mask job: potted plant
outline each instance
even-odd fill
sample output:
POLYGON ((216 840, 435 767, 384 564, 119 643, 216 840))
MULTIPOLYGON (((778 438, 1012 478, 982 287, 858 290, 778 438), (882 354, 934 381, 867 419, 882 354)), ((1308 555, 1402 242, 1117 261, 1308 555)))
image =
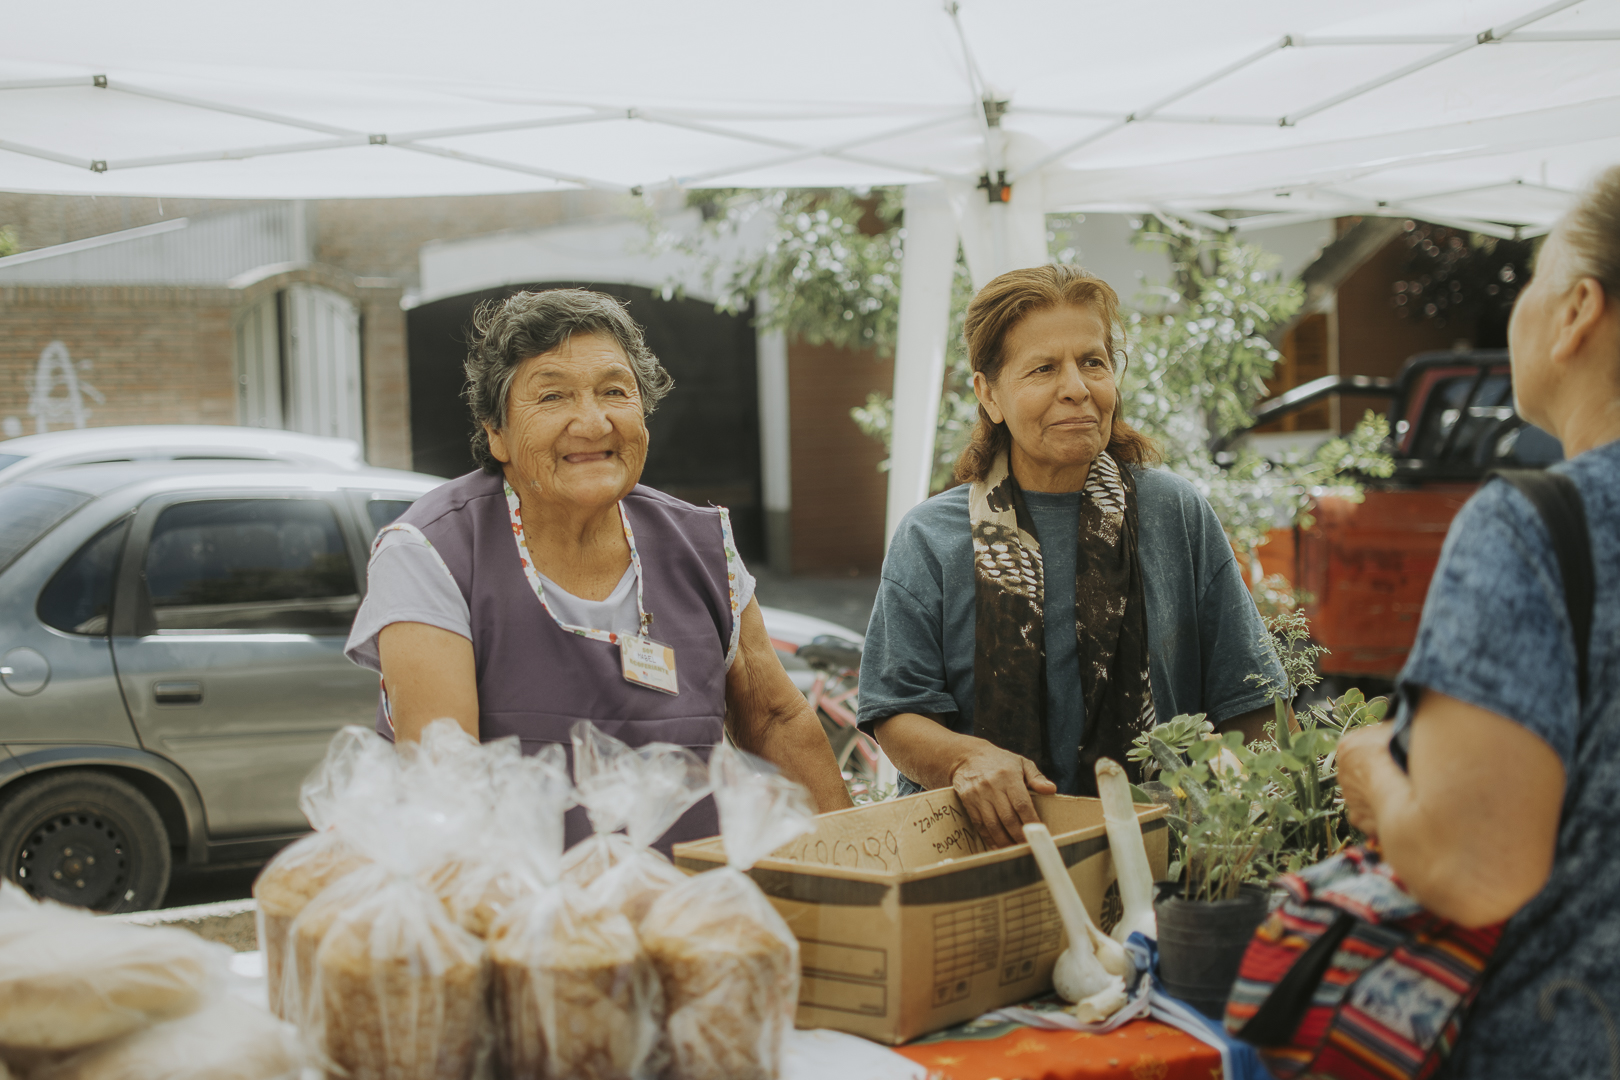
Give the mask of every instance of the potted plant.
POLYGON ((1271 644, 1281 661, 1288 685, 1269 685, 1277 718, 1267 729, 1267 739, 1246 747, 1237 731, 1217 736, 1203 715, 1178 716, 1136 739, 1130 757, 1158 775, 1143 794, 1169 803, 1174 850, 1167 881, 1160 884, 1156 907, 1161 973, 1167 990, 1212 1017, 1220 1016, 1249 939, 1267 912, 1267 883, 1279 873, 1296 870, 1325 858, 1354 837, 1337 790, 1333 751, 1344 731, 1383 719, 1387 703, 1381 698, 1367 701, 1358 690, 1302 711, 1291 725, 1287 706, 1296 691, 1316 683, 1315 661, 1321 650, 1309 644, 1304 615, 1292 612, 1267 621, 1271 644))

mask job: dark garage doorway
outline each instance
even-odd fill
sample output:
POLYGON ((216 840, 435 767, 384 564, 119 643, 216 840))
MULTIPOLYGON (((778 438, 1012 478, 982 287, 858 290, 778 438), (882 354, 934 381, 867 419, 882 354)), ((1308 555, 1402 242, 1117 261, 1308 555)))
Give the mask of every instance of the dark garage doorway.
MULTIPOLYGON (((644 328, 648 345, 674 378, 675 387, 648 421, 652 444, 641 482, 695 504, 728 507, 740 555, 748 561, 764 558, 764 520, 762 504, 755 334, 748 317, 718 314, 710 303, 689 299, 666 299, 650 289, 622 284, 584 283, 580 285, 627 300, 632 317, 644 328)), ((407 313, 413 462, 416 470, 447 477, 461 476, 475 467, 469 449, 470 413, 461 398, 466 332, 477 304, 528 289, 574 287, 575 283, 543 283, 501 288, 447 298, 416 307, 407 313)))

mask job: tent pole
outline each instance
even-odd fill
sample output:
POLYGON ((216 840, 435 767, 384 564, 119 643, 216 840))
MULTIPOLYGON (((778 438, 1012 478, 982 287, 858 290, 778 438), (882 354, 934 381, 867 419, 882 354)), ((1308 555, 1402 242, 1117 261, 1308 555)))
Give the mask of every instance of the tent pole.
POLYGON ((907 185, 904 202, 904 243, 893 393, 893 412, 885 536, 886 547, 904 514, 929 496, 938 412, 941 395, 950 311, 951 286, 956 258, 957 228, 943 183, 907 185))

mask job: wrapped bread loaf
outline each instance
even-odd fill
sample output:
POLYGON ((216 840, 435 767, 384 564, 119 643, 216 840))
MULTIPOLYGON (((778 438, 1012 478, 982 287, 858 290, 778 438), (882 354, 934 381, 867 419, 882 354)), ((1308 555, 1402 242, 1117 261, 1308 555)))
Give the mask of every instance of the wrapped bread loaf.
POLYGON ((617 910, 600 905, 584 891, 566 884, 497 922, 490 939, 498 1052, 504 1074, 515 1080, 649 1080, 658 1073, 654 1059, 663 1013, 661 986, 630 921, 617 910))
POLYGON ((702 759, 686 748, 658 742, 633 749, 582 720, 572 730, 577 798, 587 809, 595 834, 563 855, 562 878, 572 884, 601 890, 600 903, 622 912, 638 925, 657 897, 687 877, 651 846, 709 791, 708 770, 702 759), (612 830, 625 828, 623 836, 612 830))
POLYGON ((488 797, 480 799, 473 812, 483 818, 483 824, 469 832, 468 842, 428 873, 425 883, 441 899, 454 922, 482 939, 503 912, 540 891, 542 874, 535 865, 535 845, 546 851, 554 878, 556 853, 561 847, 562 815, 573 800, 566 772, 566 755, 561 746, 550 744, 528 759, 519 756, 516 739, 493 744, 500 756, 492 755, 491 770, 478 778, 478 790, 488 797), (510 741, 510 754, 504 752, 500 744, 510 741), (513 843, 514 832, 524 840, 513 843))
POLYGON ((288 1017, 284 1001, 283 970, 289 947, 289 933, 295 919, 314 898, 339 879, 368 864, 370 860, 353 849, 332 829, 309 835, 285 849, 266 866, 254 883, 253 894, 257 904, 258 941, 264 954, 269 1002, 278 1016, 288 1017))
POLYGON ((322 1033, 322 1052, 352 1080, 466 1080, 471 1077, 485 1033, 484 1012, 487 975, 483 943, 452 922, 436 897, 408 878, 396 877, 335 919, 316 950, 314 1027, 322 1033))
POLYGON ((137 926, 98 919, 84 911, 46 904, 10 907, 0 915, 0 1051, 9 1056, 70 1050, 121 1036, 159 1021, 191 1012, 224 982, 230 951, 182 929, 137 926))
POLYGON ((659 896, 640 925, 642 942, 661 978, 666 1000, 669 1080, 773 1080, 780 1075, 783 1045, 797 1009, 799 963, 797 939, 745 871, 756 861, 809 829, 813 810, 805 789, 773 773, 769 766, 722 743, 711 756, 710 768, 729 865, 689 879, 659 896))
POLYGON ((225 995, 192 1014, 148 1027, 92 1047, 31 1073, 28 1080, 298 1080, 308 1062, 292 1026, 233 996, 225 995))
POLYGON ((425 752, 412 745, 402 747, 395 765, 356 774, 349 788, 365 795, 338 800, 333 826, 370 864, 341 877, 311 900, 290 926, 291 960, 283 966, 284 1000, 290 1003, 288 1014, 336 1072, 353 1080, 468 1080, 487 1036, 487 962, 483 942, 456 925, 438 896, 423 885, 434 869, 470 845, 487 822, 475 804, 484 794, 447 779, 438 751, 470 758, 477 753, 476 744, 449 720, 441 720, 424 732, 425 752), (443 747, 446 740, 471 744, 471 750, 443 747))
POLYGON ((372 730, 350 725, 334 736, 323 761, 301 788, 300 805, 315 832, 284 849, 262 871, 252 887, 257 906, 258 941, 265 957, 268 995, 272 1009, 285 1017, 283 974, 292 922, 313 898, 339 879, 371 861, 348 844, 333 823, 341 817, 344 800, 374 798, 377 785, 392 778, 398 767, 392 747, 372 730))

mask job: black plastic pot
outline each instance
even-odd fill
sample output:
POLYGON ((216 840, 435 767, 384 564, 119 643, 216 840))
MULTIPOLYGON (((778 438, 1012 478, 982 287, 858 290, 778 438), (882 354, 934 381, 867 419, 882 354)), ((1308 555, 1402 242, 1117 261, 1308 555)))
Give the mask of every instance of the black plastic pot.
POLYGON ((1165 990, 1213 1019, 1220 1019, 1251 936, 1267 914, 1267 891, 1257 884, 1241 885, 1237 899, 1210 902, 1186 900, 1174 894, 1180 891, 1180 883, 1160 882, 1155 907, 1161 975, 1165 990))

